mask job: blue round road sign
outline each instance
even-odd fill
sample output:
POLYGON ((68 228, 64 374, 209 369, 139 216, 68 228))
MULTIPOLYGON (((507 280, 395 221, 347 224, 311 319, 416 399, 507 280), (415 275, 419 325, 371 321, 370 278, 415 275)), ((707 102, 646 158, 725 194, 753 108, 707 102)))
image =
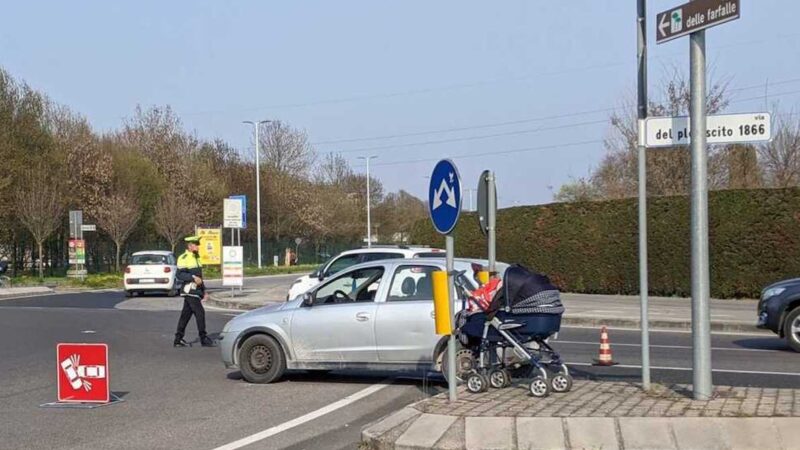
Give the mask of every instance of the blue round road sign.
POLYGON ((442 234, 449 234, 455 226, 459 218, 462 204, 462 195, 460 178, 457 169, 451 160, 446 159, 438 162, 434 168, 430 178, 428 202, 430 215, 435 229, 442 234))

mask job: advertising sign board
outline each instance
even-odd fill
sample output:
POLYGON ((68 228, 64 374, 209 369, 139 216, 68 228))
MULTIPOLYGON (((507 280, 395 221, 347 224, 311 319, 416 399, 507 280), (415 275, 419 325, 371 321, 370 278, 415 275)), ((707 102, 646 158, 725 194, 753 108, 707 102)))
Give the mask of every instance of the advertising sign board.
POLYGON ((223 286, 242 286, 244 277, 243 268, 243 247, 239 246, 225 246, 223 249, 223 259, 222 268, 223 286))
POLYGON ((200 263, 203 265, 220 265, 222 262, 222 229, 217 227, 198 227, 196 234, 201 238, 199 251, 200 259, 200 263))

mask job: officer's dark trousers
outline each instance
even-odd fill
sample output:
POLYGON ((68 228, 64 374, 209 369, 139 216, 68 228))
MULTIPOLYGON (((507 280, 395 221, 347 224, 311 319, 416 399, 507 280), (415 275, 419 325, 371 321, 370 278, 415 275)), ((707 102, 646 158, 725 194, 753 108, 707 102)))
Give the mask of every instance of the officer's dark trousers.
POLYGON ((196 321, 199 334, 201 338, 206 336, 205 312, 200 299, 193 297, 184 297, 184 302, 177 328, 176 336, 180 337, 184 336, 186 327, 192 315, 194 314, 196 321))

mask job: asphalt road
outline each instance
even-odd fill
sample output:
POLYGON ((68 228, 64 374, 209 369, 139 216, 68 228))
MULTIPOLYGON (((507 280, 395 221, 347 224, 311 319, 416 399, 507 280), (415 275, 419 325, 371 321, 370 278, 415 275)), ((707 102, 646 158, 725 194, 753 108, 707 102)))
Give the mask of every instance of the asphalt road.
MULTIPOLYGON (((302 372, 289 373, 282 381, 271 385, 252 385, 242 381, 238 372, 223 369, 217 349, 198 347, 175 349, 170 346, 181 300, 162 297, 125 299, 120 292, 100 292, 0 300, 0 338, 6 345, 0 346, 0 448, 175 448, 212 449, 261 433, 267 437, 244 448, 336 449, 357 447, 361 427, 400 407, 445 389, 439 377, 411 374, 336 372, 325 375, 302 372), (110 345, 111 390, 121 396, 126 402, 90 410, 39 408, 41 404, 56 401, 54 348, 58 342, 104 342, 110 345), (299 417, 302 423, 293 427, 299 417)), ((766 335, 719 335, 713 336, 714 382, 718 384, 778 387, 796 387, 800 381, 800 354, 790 352, 782 341, 766 335)), ((564 328, 554 345, 570 363, 575 377, 637 380, 639 372, 638 332, 611 329, 612 348, 619 365, 611 368, 589 366, 597 351, 598 331, 593 329, 564 328)), ((651 336, 651 356, 654 381, 669 383, 691 383, 691 334, 655 331, 651 336)), ((233 313, 208 310, 208 331, 219 331, 233 313)), ((195 338, 194 324, 189 325, 188 338, 195 338)))

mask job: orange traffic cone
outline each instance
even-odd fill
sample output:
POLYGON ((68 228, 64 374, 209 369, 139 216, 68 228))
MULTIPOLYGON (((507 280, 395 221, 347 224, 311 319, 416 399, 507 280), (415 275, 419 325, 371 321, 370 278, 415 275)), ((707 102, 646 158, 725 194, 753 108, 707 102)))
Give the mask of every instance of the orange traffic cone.
POLYGON ((599 354, 598 358, 594 360, 594 365, 601 366, 612 366, 618 364, 613 361, 611 348, 610 341, 609 341, 607 328, 604 325, 601 329, 600 343, 599 354))

